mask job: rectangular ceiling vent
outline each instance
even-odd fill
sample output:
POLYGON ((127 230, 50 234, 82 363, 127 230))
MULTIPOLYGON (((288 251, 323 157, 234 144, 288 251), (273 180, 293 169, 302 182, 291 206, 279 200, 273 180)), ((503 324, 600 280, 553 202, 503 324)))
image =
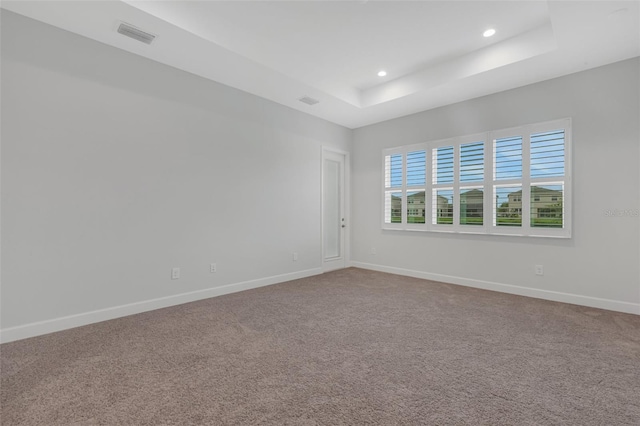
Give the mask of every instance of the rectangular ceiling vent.
POLYGON ((304 96, 301 98, 299 98, 299 101, 309 105, 314 105, 320 102, 319 101, 319 100, 312 98, 308 96, 304 96))
POLYGON ((156 35, 151 34, 147 32, 141 30, 129 24, 125 23, 121 23, 118 28, 117 32, 123 35, 127 36, 136 40, 147 44, 151 44, 156 37, 156 35))

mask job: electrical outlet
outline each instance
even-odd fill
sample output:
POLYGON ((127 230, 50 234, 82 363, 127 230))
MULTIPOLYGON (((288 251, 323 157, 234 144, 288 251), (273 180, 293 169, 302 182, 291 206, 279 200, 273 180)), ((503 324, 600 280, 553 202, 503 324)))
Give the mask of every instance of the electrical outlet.
POLYGON ((371 255, 376 255, 377 253, 377 251, 375 247, 372 247, 371 250, 371 255))
POLYGON ((178 267, 173 267, 175 268, 172 268, 171 277, 174 281, 175 280, 180 278, 180 268, 178 267))
POLYGON ((210 273, 216 273, 217 271, 217 264, 215 263, 211 263, 210 266, 210 273))
POLYGON ((298 259, 298 254, 299 253, 295 252, 292 255, 292 259, 293 261, 297 261, 298 259))
POLYGON ((543 265, 535 265, 535 274, 540 276, 544 275, 543 265))

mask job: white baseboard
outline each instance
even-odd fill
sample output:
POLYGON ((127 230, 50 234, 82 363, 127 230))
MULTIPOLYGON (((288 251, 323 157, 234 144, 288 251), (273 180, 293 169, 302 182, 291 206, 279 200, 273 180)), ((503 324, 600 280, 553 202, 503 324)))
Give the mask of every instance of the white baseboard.
POLYGON ((148 300, 109 308, 32 323, 0 330, 0 343, 4 343, 50 333, 135 314, 195 301, 279 283, 321 274, 323 268, 314 268, 306 270, 258 279, 217 287, 148 300))
POLYGON ((349 263, 354 267, 430 280, 476 288, 554 301, 597 308, 633 314, 640 315, 640 303, 633 303, 600 298, 579 295, 505 284, 446 275, 425 272, 362 262, 352 261, 349 263))

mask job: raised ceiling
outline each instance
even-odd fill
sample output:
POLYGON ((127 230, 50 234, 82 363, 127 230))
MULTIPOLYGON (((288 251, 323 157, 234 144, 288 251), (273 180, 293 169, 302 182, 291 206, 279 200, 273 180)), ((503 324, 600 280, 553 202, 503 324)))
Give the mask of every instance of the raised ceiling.
POLYGON ((444 1, 110 1, 2 1, 3 8, 151 59, 239 89, 348 127, 353 128, 599 66, 640 55, 639 1, 444 1), (118 34, 116 30, 120 22, 125 22, 158 36, 150 46, 118 34), (320 100, 314 106, 297 100, 305 95, 320 100), (496 28, 496 36, 484 38, 481 33, 488 28, 496 28), (377 72, 384 69, 388 74, 378 78, 377 72))

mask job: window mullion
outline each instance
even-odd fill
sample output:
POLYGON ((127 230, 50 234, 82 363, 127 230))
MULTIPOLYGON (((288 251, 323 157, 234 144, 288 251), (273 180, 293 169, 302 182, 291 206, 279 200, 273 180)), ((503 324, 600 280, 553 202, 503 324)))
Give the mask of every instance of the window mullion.
POLYGON ((483 227, 486 233, 492 229, 494 210, 494 198, 495 196, 492 189, 493 187, 493 152, 492 143, 490 138, 490 134, 486 134, 484 141, 484 179, 482 183, 483 187, 484 195, 483 227))
POLYGON ((460 156, 461 143, 458 141, 454 143, 453 156, 453 221, 452 225, 454 230, 460 230, 460 204, 461 200, 460 193, 460 166, 459 162, 460 156))
POLYGON ((531 232, 531 177, 531 158, 530 154, 531 150, 530 148, 531 134, 530 128, 526 127, 522 137, 522 226, 523 234, 529 235, 531 232))
POLYGON ((407 149, 402 152, 402 187, 401 220, 403 227, 406 227, 408 221, 407 208, 408 208, 407 197, 407 149))
POLYGON ((425 165, 425 223, 426 229, 430 231, 433 230, 433 225, 432 221, 433 215, 433 192, 434 188, 433 177, 433 172, 432 149, 428 145, 424 147, 426 152, 425 157, 426 164, 425 165))

